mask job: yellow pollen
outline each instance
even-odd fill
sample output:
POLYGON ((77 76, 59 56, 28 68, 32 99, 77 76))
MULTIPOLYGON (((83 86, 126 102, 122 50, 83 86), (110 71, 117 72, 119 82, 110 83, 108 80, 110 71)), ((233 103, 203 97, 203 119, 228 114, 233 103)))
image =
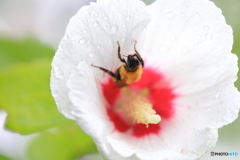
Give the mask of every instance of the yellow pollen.
POLYGON ((150 104, 146 97, 146 91, 143 91, 142 94, 137 93, 127 90, 123 90, 124 94, 123 96, 120 100, 116 108, 118 111, 122 112, 122 115, 131 123, 141 123, 146 125, 147 128, 148 126, 148 124, 156 124, 160 122, 161 120, 161 118, 152 107, 152 106, 151 102, 150 104))

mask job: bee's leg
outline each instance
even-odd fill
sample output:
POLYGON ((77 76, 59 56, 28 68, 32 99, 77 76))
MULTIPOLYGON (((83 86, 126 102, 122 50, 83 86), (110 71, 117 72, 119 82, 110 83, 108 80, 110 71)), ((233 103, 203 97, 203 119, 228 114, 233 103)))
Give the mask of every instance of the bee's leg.
POLYGON ((139 61, 141 62, 142 66, 144 66, 144 62, 142 58, 136 49, 136 45, 137 41, 135 41, 134 48, 134 49, 136 53, 133 55, 136 55, 139 61))
POLYGON ((125 63, 127 66, 127 63, 124 58, 121 58, 120 47, 119 42, 117 42, 118 46, 118 58, 119 58, 121 62, 125 63))
POLYGON ((91 64, 91 66, 98 68, 103 71, 107 73, 112 77, 116 79, 117 79, 117 77, 113 72, 101 67, 97 66, 95 66, 91 64))

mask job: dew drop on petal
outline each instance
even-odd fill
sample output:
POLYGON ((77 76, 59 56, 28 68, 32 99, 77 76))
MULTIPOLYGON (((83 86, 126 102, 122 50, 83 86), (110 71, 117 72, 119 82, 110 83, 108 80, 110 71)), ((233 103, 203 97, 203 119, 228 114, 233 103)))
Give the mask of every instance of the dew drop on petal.
POLYGON ((85 44, 86 42, 87 41, 83 38, 79 40, 80 45, 81 44, 85 44))
POLYGON ((92 52, 88 53, 88 56, 91 58, 95 57, 94 56, 94 54, 95 53, 92 52))
POLYGON ((130 16, 131 15, 127 16, 127 21, 130 20, 130 16))
POLYGON ((176 39, 176 36, 172 35, 170 39, 173 41, 177 40, 176 39))
POLYGON ((215 98, 218 98, 220 93, 221 92, 217 92, 215 95, 215 98))
POLYGON ((82 31, 85 33, 87 33, 87 30, 85 29, 82 31))
POLYGON ((167 13, 166 16, 168 18, 172 18, 173 17, 175 12, 173 11, 171 11, 167 13))
POLYGON ((100 24, 96 21, 94 23, 93 21, 93 26, 96 27, 100 24))
POLYGON ((209 40, 213 39, 212 38, 212 36, 209 32, 207 35, 206 33, 206 38, 209 40))
POLYGON ((107 16, 104 17, 107 21, 108 17, 107 16))
POLYGON ((205 46, 201 43, 200 43, 197 45, 201 48, 203 48, 205 46))
POLYGON ((200 39, 202 37, 199 35, 197 35, 197 39, 200 39))
POLYGON ((63 77, 63 72, 61 68, 61 67, 56 66, 55 68, 54 66, 54 74, 57 78, 62 79, 63 77))
POLYGON ((181 50, 185 53, 189 52, 188 51, 188 48, 185 47, 181 50))
POLYGON ((112 33, 116 33, 118 29, 119 28, 115 25, 113 25, 111 29, 112 33))
POLYGON ((123 42, 127 39, 124 37, 120 40, 123 42))
POLYGON ((97 47, 97 49, 100 49, 102 46, 100 43, 97 47))
POLYGON ((204 30, 208 31, 206 30, 209 30, 209 28, 210 27, 206 26, 205 25, 204 30))

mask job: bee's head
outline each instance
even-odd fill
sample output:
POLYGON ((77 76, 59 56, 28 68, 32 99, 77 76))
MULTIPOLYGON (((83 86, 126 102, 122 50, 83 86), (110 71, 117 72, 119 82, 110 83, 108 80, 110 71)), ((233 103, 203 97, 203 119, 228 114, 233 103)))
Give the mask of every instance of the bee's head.
POLYGON ((133 71, 137 69, 140 64, 140 62, 138 58, 134 55, 128 55, 127 58, 127 63, 129 67, 128 69, 131 71, 133 71))

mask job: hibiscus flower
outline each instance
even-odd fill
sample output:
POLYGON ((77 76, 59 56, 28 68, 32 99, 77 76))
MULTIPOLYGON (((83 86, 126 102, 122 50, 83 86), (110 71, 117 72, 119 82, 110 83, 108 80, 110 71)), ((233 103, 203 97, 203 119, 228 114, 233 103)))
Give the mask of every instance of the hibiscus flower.
POLYGON ((70 21, 52 63, 51 90, 60 112, 68 118, 75 120, 86 133, 92 137, 102 155, 107 159, 157 159, 196 159, 202 156, 208 148, 215 145, 218 137, 218 128, 230 123, 238 117, 240 99, 238 90, 233 85, 238 71, 237 62, 237 56, 231 53, 233 41, 232 28, 226 24, 220 10, 212 2, 205 0, 158 0, 148 6, 139 0, 98 0, 97 2, 81 8, 78 12, 70 21), (119 60, 118 50, 120 50, 120 57, 127 60, 125 56, 139 52, 144 61, 143 72, 139 80, 124 87, 120 88, 115 87, 116 83, 110 76, 92 65, 102 67, 114 73, 123 63, 119 60), (136 41, 136 52, 134 45, 136 41))

